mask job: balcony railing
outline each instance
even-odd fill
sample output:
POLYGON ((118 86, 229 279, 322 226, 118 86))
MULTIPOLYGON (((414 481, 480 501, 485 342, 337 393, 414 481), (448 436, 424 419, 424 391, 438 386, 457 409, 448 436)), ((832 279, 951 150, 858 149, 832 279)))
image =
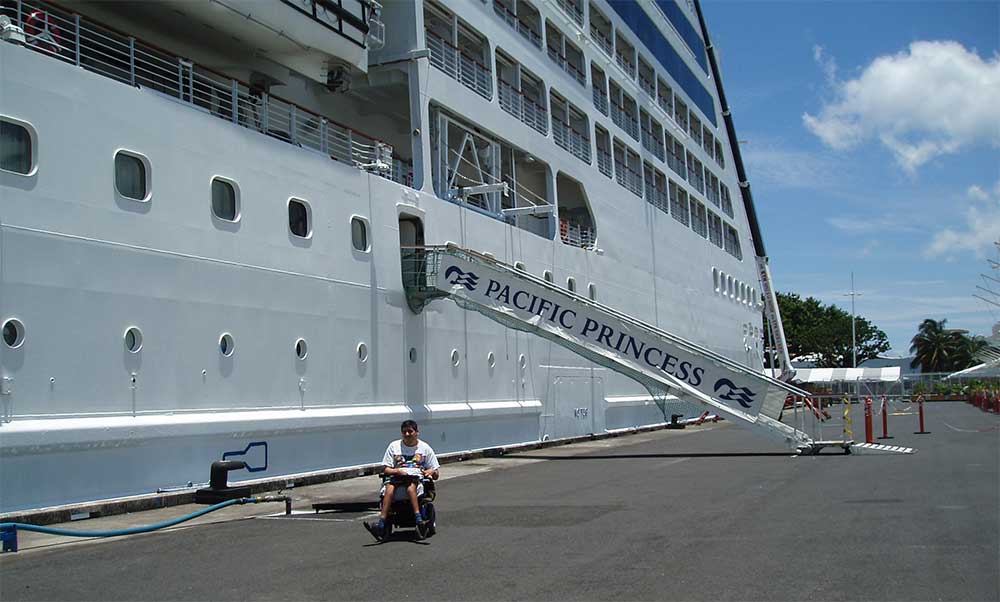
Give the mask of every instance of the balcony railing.
POLYGON ((647 188, 647 193, 646 197, 649 203, 664 213, 669 215, 669 198, 666 190, 655 186, 651 188, 647 188))
POLYGON ((683 155, 677 155, 669 146, 666 150, 666 160, 668 167, 681 177, 686 179, 686 166, 684 162, 683 155))
POLYGON ((647 93, 651 98, 656 98, 656 89, 655 84, 651 81, 641 76, 639 78, 639 82, 641 89, 647 93))
POLYGON ((579 25, 582 26, 584 22, 583 14, 579 7, 574 4, 571 0, 557 0, 557 3, 563 10, 568 15, 579 25))
POLYGON ((557 120, 553 120, 553 138, 557 145, 566 150, 583 161, 589 164, 591 159, 590 152, 590 141, 585 135, 566 123, 557 120))
POLYGON ((25 47, 125 84, 152 91, 177 100, 199 111, 297 146, 319 152, 331 158, 366 170, 405 185, 412 185, 412 168, 408 162, 392 157, 389 145, 317 113, 139 40, 47 3, 22 1, 19 5, 1 5, 0 12, 24 29, 22 20, 39 10, 47 14, 49 33, 58 29, 58 35, 29 35, 25 47))
POLYGON ((426 41, 430 54, 430 61, 432 65, 486 99, 492 99, 492 74, 490 69, 475 58, 467 54, 430 30, 425 30, 426 36, 426 41))
POLYGON ((559 50, 547 45, 547 54, 551 60, 557 64, 562 69, 582 85, 586 86, 586 76, 584 72, 568 60, 566 56, 562 55, 559 50))
POLYGON ((609 111, 609 104, 608 99, 603 89, 596 84, 592 86, 592 96, 594 105, 599 111, 605 115, 608 115, 609 111))
POLYGON ((572 222, 564 218, 560 218, 560 237, 565 244, 576 246, 587 249, 593 249, 596 242, 596 230, 591 227, 572 222))
POLYGON ((671 99, 663 96, 658 96, 657 101, 658 105, 665 111, 668 116, 673 116, 673 111, 671 99))
POLYGON ((542 39, 540 34, 526 23, 519 17, 509 10, 510 9, 498 0, 494 0, 494 9, 496 14, 523 37, 538 48, 542 48, 542 39))
POLYGON ((624 187, 641 198, 643 195, 643 183, 641 174, 630 168, 624 163, 620 161, 615 161, 615 173, 618 184, 624 187))
POLYGON ((613 45, 610 39, 603 33, 593 25, 591 27, 591 37, 599 48, 610 58, 614 56, 613 45))
POLYGON ((650 151, 659 159, 663 161, 665 157, 665 152, 662 138, 655 135, 653 131, 644 129, 642 132, 642 144, 645 149, 650 151))
POLYGON ((635 64, 629 58, 619 52, 615 57, 617 63, 630 77, 635 78, 635 64))
POLYGON ((605 150, 598 148, 596 152, 597 156, 597 163, 601 173, 610 178, 613 176, 613 165, 611 153, 605 150))
POLYGON ((546 109, 533 101, 517 90, 506 80, 500 79, 498 85, 500 107, 527 125, 544 135, 548 133, 548 113, 546 109))
POLYGON ((640 140, 638 122, 637 118, 626 111, 624 107, 612 101, 610 109, 613 123, 622 129, 638 142, 640 140))

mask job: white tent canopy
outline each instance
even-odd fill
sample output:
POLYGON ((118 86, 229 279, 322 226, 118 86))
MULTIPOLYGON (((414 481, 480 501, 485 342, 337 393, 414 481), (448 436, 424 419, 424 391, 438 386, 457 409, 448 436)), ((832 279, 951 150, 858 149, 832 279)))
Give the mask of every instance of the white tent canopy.
POLYGON ((901 368, 896 366, 894 367, 870 368, 797 368, 793 380, 794 382, 809 383, 850 382, 900 382, 901 368))

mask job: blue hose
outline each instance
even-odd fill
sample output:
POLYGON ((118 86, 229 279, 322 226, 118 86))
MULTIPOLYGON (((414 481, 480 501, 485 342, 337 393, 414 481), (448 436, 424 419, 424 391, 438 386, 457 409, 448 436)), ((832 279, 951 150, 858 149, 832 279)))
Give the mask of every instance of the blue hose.
POLYGON ((239 498, 222 502, 184 516, 169 521, 141 527, 107 531, 81 531, 62 529, 23 523, 0 523, 0 531, 4 536, 4 551, 17 551, 16 544, 16 530, 32 531, 46 534, 81 537, 111 537, 145 533, 172 526, 229 506, 238 504, 257 503, 261 501, 280 501, 273 498, 239 498), (13 549, 10 548, 10 542, 8 538, 12 536, 13 540, 13 549))

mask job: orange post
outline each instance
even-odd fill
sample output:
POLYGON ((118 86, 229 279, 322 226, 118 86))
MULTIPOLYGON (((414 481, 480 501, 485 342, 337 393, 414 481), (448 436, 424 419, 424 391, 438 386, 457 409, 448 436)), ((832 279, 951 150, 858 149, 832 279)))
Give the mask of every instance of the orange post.
POLYGON ((871 444, 874 442, 873 435, 872 412, 872 406, 871 408, 872 401, 870 397, 866 397, 865 400, 864 412, 865 418, 865 437, 866 443, 871 444))
POLYGON ((913 434, 929 434, 929 432, 925 430, 924 423, 924 397, 921 393, 917 399, 919 411, 919 424, 920 430, 913 434))
POLYGON ((885 396, 883 396, 881 405, 882 423, 882 435, 879 439, 889 439, 893 438, 888 434, 887 425, 888 408, 887 399, 885 396))

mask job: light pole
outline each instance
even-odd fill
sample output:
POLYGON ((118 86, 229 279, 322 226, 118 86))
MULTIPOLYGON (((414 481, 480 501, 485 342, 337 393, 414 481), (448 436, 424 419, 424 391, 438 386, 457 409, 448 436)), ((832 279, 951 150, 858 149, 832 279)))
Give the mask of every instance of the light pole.
POLYGON ((852 270, 851 275, 851 291, 843 296, 850 296, 852 301, 851 315, 852 319, 852 367, 857 368, 856 347, 856 339, 855 322, 856 318, 855 307, 855 297, 863 295, 862 293, 856 292, 854 284, 854 275, 852 270))

